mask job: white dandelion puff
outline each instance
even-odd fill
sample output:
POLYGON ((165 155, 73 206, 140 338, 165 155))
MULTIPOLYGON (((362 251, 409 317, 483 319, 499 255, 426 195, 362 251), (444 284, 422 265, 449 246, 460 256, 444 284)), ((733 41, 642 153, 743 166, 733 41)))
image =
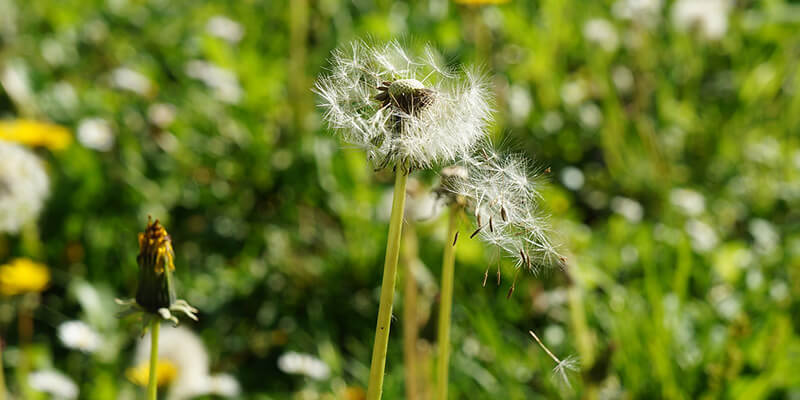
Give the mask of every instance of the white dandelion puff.
MULTIPOLYGON (((464 161, 467 171, 466 177, 454 184, 454 192, 465 199, 468 209, 475 217, 477 227, 470 237, 478 236, 481 240, 502 250, 509 256, 515 259, 517 269, 524 267, 531 272, 538 273, 542 267, 552 266, 562 262, 562 258, 551 238, 552 234, 548 221, 548 217, 540 205, 541 197, 540 190, 543 184, 542 174, 533 173, 527 159, 517 155, 499 154, 488 148, 482 148, 478 154, 464 161)), ((488 273, 488 267, 484 277, 484 286, 488 273)), ((514 291, 514 282, 508 294, 514 291)))
POLYGON ((579 371, 579 362, 577 357, 573 356, 568 356, 562 360, 555 356, 544 344, 536 334, 531 329, 529 333, 536 341, 540 347, 544 350, 547 355, 556 362, 556 365, 553 369, 553 377, 559 382, 571 389, 571 385, 568 374, 570 372, 575 372, 579 371))
POLYGON ((428 168, 434 165, 453 161, 470 152, 477 142, 486 135, 485 129, 491 118, 488 83, 486 77, 474 70, 454 69, 442 65, 436 52, 429 47, 420 55, 408 53, 398 42, 390 42, 384 45, 374 45, 358 41, 332 52, 330 72, 318 80, 314 90, 321 98, 324 117, 330 127, 338 131, 346 142, 363 149, 378 168, 406 164, 408 169, 428 168))
POLYGON ((43 207, 45 199, 49 193, 49 179, 42 163, 36 155, 21 146, 0 140, 0 232, 17 233, 22 226, 37 218, 43 207))

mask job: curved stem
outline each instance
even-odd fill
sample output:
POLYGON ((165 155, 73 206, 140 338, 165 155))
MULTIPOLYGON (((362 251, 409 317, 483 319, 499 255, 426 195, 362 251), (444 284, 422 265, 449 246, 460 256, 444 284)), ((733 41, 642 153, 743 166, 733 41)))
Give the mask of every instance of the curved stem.
POLYGON ((376 400, 381 398, 386 358, 397 268, 401 236, 406 193, 406 186, 408 175, 402 166, 398 166, 396 174, 392 209, 387 244, 381 291, 379 310, 372 356, 367 394, 367 400, 376 400))
POLYGON ((158 319, 155 317, 151 323, 151 349, 150 360, 149 379, 147 391, 147 400, 157 400, 157 379, 158 357, 158 349, 159 331, 160 325, 158 319))
POLYGON ((461 209, 459 205, 453 204, 450 209, 449 217, 448 234, 445 244, 442 268, 439 318, 438 325, 438 345, 437 388, 436 399, 441 400, 447 399, 448 387, 449 360, 450 350, 450 333, 452 308, 455 252, 458 216, 461 209))

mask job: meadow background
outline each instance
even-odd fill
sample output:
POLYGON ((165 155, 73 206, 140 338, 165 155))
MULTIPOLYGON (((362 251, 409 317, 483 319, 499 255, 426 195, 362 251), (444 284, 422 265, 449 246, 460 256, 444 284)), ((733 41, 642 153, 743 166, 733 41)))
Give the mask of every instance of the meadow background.
MULTIPOLYGON (((569 275, 557 270, 538 276, 521 274, 514 296, 506 298, 514 263, 505 259, 501 287, 480 282, 495 253, 463 235, 458 245, 452 330, 451 399, 599 398, 800 399, 800 2, 787 0, 602 0, 511 1, 498 5, 464 5, 446 1, 255 0, 207 2, 168 0, 0 0, 0 116, 7 125, 31 120, 60 125, 69 135, 54 145, 56 127, 14 128, 46 165, 51 191, 39 218, 19 233, 0 233, 0 264, 24 257, 49 266, 52 280, 41 294, 0 297, 0 326, 6 382, 14 398, 51 398, 26 389, 19 362, 28 354, 28 371, 58 370, 78 385, 81 399, 134 399, 144 392, 130 380, 139 330, 135 319, 116 319, 114 298, 132 297, 136 289, 137 236, 150 216, 160 219, 173 238, 179 295, 200 309, 200 321, 181 324, 200 338, 210 373, 234 378, 242 390, 234 397, 252 399, 361 399, 368 375, 387 227, 391 173, 373 172, 362 153, 339 142, 323 124, 311 89, 333 48, 359 38, 433 44, 453 63, 480 64, 492 75, 497 111, 491 137, 505 149, 523 152, 552 173, 544 198, 569 259, 569 275), (570 375, 571 389, 551 378, 553 363, 527 333, 532 328, 558 356, 574 355, 581 359, 582 372, 570 375), (99 334, 100 343, 86 352, 59 339, 60 325, 80 319, 99 334), (28 350, 22 351, 19 325, 24 307, 32 311, 34 327, 28 350)), ((419 387, 424 392, 432 387, 438 283, 446 222, 444 217, 408 224, 401 263, 416 265, 419 387)), ((402 340, 406 271, 401 269, 388 358, 384 399, 406 398, 402 340)), ((422 193, 437 182, 433 173, 417 173, 415 187, 422 193)), ((203 362, 191 348, 188 363, 203 362)))

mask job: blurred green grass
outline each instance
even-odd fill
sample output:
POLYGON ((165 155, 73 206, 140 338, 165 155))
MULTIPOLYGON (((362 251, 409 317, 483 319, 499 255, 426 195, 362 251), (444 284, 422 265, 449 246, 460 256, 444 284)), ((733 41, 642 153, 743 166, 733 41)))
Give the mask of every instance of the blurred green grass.
MULTIPOLYGON (((27 76, 30 98, 0 92, 1 117, 49 120, 76 131, 85 118, 104 118, 116 139, 110 151, 94 151, 77 141, 64 151, 36 150, 46 160, 53 191, 38 224, 39 251, 16 236, 0 236, 0 261, 27 255, 51 266, 54 279, 36 314, 36 365, 57 367, 81 384, 82 398, 123 398, 133 390, 123 373, 131 365, 136 324, 98 316, 115 311, 112 298, 135 293, 137 236, 149 214, 162 220, 174 239, 180 292, 202 312, 199 324, 188 324, 206 343, 213 370, 236 375, 249 399, 340 398, 345 388, 365 386, 387 224, 377 218, 379 200, 391 181, 389 174, 372 172, 359 151, 346 148, 322 126, 310 88, 333 47, 361 37, 434 43, 452 62, 483 64, 494 76, 497 116, 492 136, 508 148, 519 149, 552 169, 552 185, 544 195, 569 254, 571 285, 562 272, 521 278, 513 298, 506 300, 507 286, 479 288, 492 252, 464 239, 458 251, 452 338, 451 398, 797 398, 800 394, 800 308, 800 134, 800 51, 800 4, 793 1, 733 1, 723 37, 704 39, 701 25, 687 31, 676 28, 673 2, 663 2, 651 25, 645 18, 627 20, 613 15, 615 1, 512 1, 501 6, 467 7, 444 1, 276 1, 210 2, 143 0, 77 1, 0 1, 0 68, 27 76), (118 352, 106 357, 77 355, 59 343, 54 328, 62 321, 82 317, 117 343, 118 352), (535 329, 558 355, 577 354, 584 362, 582 374, 572 375, 573 390, 560 387, 550 378, 551 361, 527 335, 535 329), (331 368, 330 378, 319 381, 281 372, 277 357, 291 350, 318 356, 331 368), (218 14, 234 20, 242 29, 241 41, 226 40, 208 32, 207 22, 218 14), (595 17, 608 21, 618 44, 586 36, 586 22, 595 17), (81 301, 79 287, 88 283, 104 292, 104 310, 92 312, 81 301), (175 119, 166 123, 154 117, 154 104, 171 105, 175 119)), ((445 221, 419 223, 420 257, 437 282, 445 221)), ((395 320, 389 351, 384 398, 404 397, 400 320, 395 320)), ((12 348, 17 339, 12 301, 2 300, 0 331, 12 348)), ((433 323, 422 328, 422 339, 435 345, 433 323)), ((510 283, 511 264, 504 266, 504 286, 510 283)), ((422 173, 419 179, 429 185, 433 177, 422 173)))

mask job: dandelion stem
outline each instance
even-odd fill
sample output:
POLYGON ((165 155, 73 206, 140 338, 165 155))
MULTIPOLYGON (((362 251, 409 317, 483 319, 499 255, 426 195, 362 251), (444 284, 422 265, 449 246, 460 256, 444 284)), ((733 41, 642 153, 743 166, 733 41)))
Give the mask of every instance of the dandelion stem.
MULTIPOLYGON (((455 257, 455 246, 446 245, 444 251, 442 270, 439 318, 438 325, 438 358, 437 381, 437 390, 436 399, 441 400, 447 399, 450 346, 450 335, 455 257)), ((461 206, 455 202, 450 209, 449 217, 448 234, 446 244, 450 244, 450 239, 457 235, 457 226, 458 216, 461 210, 461 206)))
POLYGON ((3 351, 3 347, 4 343, 1 337, 0 339, 0 400, 6 400, 6 389, 4 373, 3 364, 3 357, 2 359, 3 351))
POLYGON ((417 298, 418 286, 413 272, 418 259, 418 243, 415 230, 413 225, 407 225, 403 232, 403 251, 401 255, 405 279, 403 303, 403 327, 404 361, 406 379, 405 384, 406 392, 404 397, 408 400, 417 400, 420 392, 418 382, 419 377, 417 365, 418 361, 417 352, 418 330, 419 322, 417 312, 418 305, 417 298))
POLYGON ((367 394, 367 400, 377 400, 381 398, 386 358, 396 278, 406 194, 406 186, 408 175, 405 171, 406 167, 397 168, 394 190, 393 203, 390 221, 381 291, 379 310, 372 356, 367 394))
POLYGON ((160 325, 158 319, 154 318, 151 324, 151 350, 150 359, 149 378, 147 392, 147 400, 157 400, 157 379, 158 357, 158 349, 159 331, 160 325))

